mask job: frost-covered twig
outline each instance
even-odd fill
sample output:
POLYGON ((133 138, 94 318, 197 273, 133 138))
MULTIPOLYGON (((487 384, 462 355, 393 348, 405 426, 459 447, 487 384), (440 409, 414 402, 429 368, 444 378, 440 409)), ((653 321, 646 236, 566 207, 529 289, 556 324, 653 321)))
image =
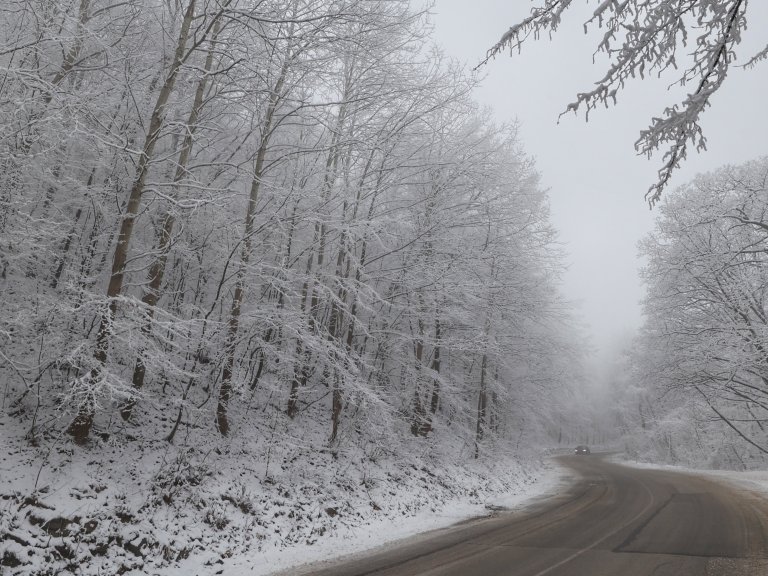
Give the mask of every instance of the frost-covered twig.
MULTIPOLYGON (((646 199, 652 207, 658 202, 672 175, 686 157, 689 144, 699 151, 706 149, 706 142, 699 121, 713 94, 722 87, 729 69, 736 57, 734 49, 741 41, 741 35, 747 24, 747 2, 743 0, 603 0, 584 26, 585 32, 592 23, 605 32, 596 49, 610 58, 608 70, 592 90, 578 94, 575 101, 567 105, 565 112, 576 112, 584 106, 586 118, 596 106, 615 104, 617 92, 625 87, 626 82, 635 77, 643 77, 650 72, 657 74, 680 67, 678 52, 689 45, 689 32, 697 32, 690 57, 677 81, 682 86, 696 81, 696 89, 680 103, 666 108, 662 117, 653 119, 649 127, 641 132, 635 146, 637 152, 649 156, 661 149, 666 149, 656 182, 647 190, 646 199)), ((574 3, 570 0, 547 0, 543 5, 533 8, 530 16, 510 28, 488 52, 480 67, 505 49, 518 50, 531 34, 538 38, 543 31, 556 32, 561 22, 563 12, 574 3)), ((745 66, 751 67, 768 56, 768 47, 749 60, 745 66)))

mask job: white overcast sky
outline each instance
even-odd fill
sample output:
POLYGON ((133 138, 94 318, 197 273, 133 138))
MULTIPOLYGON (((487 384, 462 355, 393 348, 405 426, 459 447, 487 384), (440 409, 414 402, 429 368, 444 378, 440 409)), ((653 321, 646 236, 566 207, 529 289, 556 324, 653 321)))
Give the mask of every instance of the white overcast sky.
MULTIPOLYGON (((498 121, 520 121, 523 146, 535 160, 550 193, 552 218, 569 255, 564 287, 567 297, 577 301, 598 353, 595 358, 606 358, 618 342, 626 342, 627 336, 640 326, 643 291, 638 275, 637 243, 652 227, 654 215, 643 200, 660 164, 660 156, 651 160, 635 155, 633 145, 641 129, 680 98, 665 88, 677 78, 671 73, 658 80, 638 81, 620 94, 616 108, 594 111, 586 123, 583 114, 563 116, 558 125, 558 115, 578 92, 588 90, 605 70, 605 58, 592 59, 598 37, 594 31, 586 36, 581 25, 597 4, 579 1, 551 41, 546 36, 525 46, 521 54, 500 55, 484 69, 484 79, 474 98, 493 108, 498 121)), ((768 154, 768 61, 751 70, 733 69, 723 89, 716 95, 702 122, 709 151, 691 156, 673 180, 672 187, 688 181, 697 173, 768 154)), ((433 12, 434 38, 448 56, 474 66, 508 27, 528 15, 533 3, 525 0, 436 0, 433 12)), ((768 0, 749 3, 751 26, 737 55, 742 61, 765 46, 768 0)))

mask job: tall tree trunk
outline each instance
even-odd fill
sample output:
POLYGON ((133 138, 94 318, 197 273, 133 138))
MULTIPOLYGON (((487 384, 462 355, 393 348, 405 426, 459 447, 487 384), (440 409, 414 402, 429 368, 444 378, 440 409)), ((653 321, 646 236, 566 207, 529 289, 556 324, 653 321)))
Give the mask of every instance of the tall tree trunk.
MULTIPOLYGON (((491 315, 493 307, 493 293, 488 293, 487 307, 484 325, 483 335, 484 335, 483 341, 484 349, 481 362, 481 370, 478 394, 477 416, 476 420, 475 459, 479 458, 479 452, 480 444, 484 436, 487 413, 487 375, 488 353, 491 324, 491 315)), ((495 279, 495 259, 492 258, 489 276, 491 279, 495 279)), ((490 228, 489 226, 486 236, 485 244, 483 249, 487 250, 490 240, 490 228)))
MULTIPOLYGON (((307 278, 303 285, 301 293, 302 312, 306 304, 306 297, 310 295, 310 305, 307 319, 310 331, 314 333, 317 329, 319 308, 319 297, 316 277, 324 263, 326 236, 327 232, 325 223, 318 220, 315 224, 313 246, 318 245, 316 257, 314 250, 310 251, 307 264, 307 278)), ((299 337, 296 348, 296 364, 291 384, 286 412, 289 417, 293 418, 297 412, 299 390, 306 385, 313 368, 310 364, 311 358, 311 352, 303 343, 299 337)), ((336 177, 336 170, 338 159, 338 146, 344 124, 345 112, 345 105, 342 104, 336 119, 336 124, 329 149, 321 192, 321 204, 322 210, 326 208, 330 200, 329 196, 336 177)))
POLYGON ((478 394, 478 398, 476 422, 475 455, 474 453, 475 460, 479 457, 479 447, 484 435, 487 405, 486 373, 487 371, 487 353, 484 353, 481 361, 481 370, 478 394))
POLYGON ((499 368, 497 363, 494 367, 493 384, 493 389, 491 394, 490 428, 494 434, 498 435, 501 421, 500 412, 501 407, 500 404, 498 392, 499 368))
POLYGON ((431 370, 437 375, 433 380, 433 386, 430 404, 430 411, 431 415, 430 420, 430 429, 431 427, 431 418, 435 416, 438 409, 440 397, 440 386, 439 377, 441 366, 440 354, 441 352, 441 328, 439 315, 436 313, 435 322, 435 340, 431 370))
MULTIPOLYGON (((344 263, 346 259, 346 232, 342 230, 336 264, 336 278, 338 285, 337 298, 332 303, 329 323, 328 334, 334 348, 333 357, 335 361, 331 369, 333 373, 332 384, 332 408, 331 413, 332 431, 330 437, 331 444, 337 440, 338 432, 343 404, 341 381, 338 365, 341 360, 341 334, 343 326, 343 312, 341 307, 346 301, 347 295, 344 283, 343 273, 344 263)), ((347 206, 345 200, 342 215, 342 223, 346 218, 347 206)))
MULTIPOLYGON (((176 217, 174 207, 170 205, 163 217, 157 233, 157 244, 153 252, 156 256, 150 267, 147 277, 148 283, 141 299, 146 311, 146 319, 142 329, 142 336, 146 338, 151 334, 155 308, 161 294, 161 288, 165 272, 168 254, 170 249, 176 217)), ((198 83, 189 115, 185 127, 185 131, 173 180, 173 198, 177 200, 180 183, 188 174, 187 168, 194 144, 194 136, 196 132, 210 73, 213 65, 214 51, 221 23, 217 18, 211 36, 210 45, 203 68, 203 74, 198 83)), ((120 414, 125 421, 129 420, 136 402, 136 396, 143 387, 146 371, 143 346, 138 352, 132 378, 134 393, 121 405, 120 414)))
MULTIPOLYGON (((191 0, 183 18, 175 50, 173 63, 158 96, 150 120, 149 127, 139 159, 135 176, 119 231, 117 243, 113 257, 112 269, 107 291, 108 304, 103 312, 96 339, 93 356, 97 363, 91 371, 89 378, 92 386, 100 376, 101 368, 106 363, 109 344, 109 337, 117 306, 117 298, 122 290, 126 265, 135 219, 138 214, 147 176, 156 144, 164 124, 165 110, 184 59, 184 54, 195 9, 196 0, 191 0)), ((91 392, 79 406, 78 413, 67 429, 68 433, 79 443, 86 441, 89 436, 95 414, 95 398, 91 392)))
POLYGON ((232 393, 232 382, 237 334, 238 334, 242 303, 244 295, 246 274, 252 252, 252 241, 257 206, 261 184, 264 176, 264 164, 273 128, 274 115, 281 97, 291 58, 289 48, 286 52, 284 61, 278 78, 270 94, 268 106, 264 121, 261 142, 257 152, 247 208, 244 228, 243 245, 228 322, 228 328, 225 349, 225 360, 219 392, 216 414, 216 426, 221 435, 228 435, 229 425, 227 414, 229 401, 232 393))
MULTIPOLYGON (((286 413, 290 418, 294 418, 298 410, 299 389, 305 385, 309 376, 309 364, 308 353, 305 353, 303 340, 299 334, 296 344, 294 371, 290 389, 288 401, 286 409, 286 413)), ((306 316, 310 332, 314 332, 314 317, 311 313, 307 315, 307 301, 314 258, 314 251, 312 248, 307 258, 306 272, 305 270, 306 279, 303 284, 301 292, 301 301, 300 308, 302 316, 306 316)), ((319 229, 316 225, 315 230, 315 236, 313 240, 313 246, 317 241, 319 229)))
MULTIPOLYGON (((296 230, 296 225, 297 213, 300 200, 297 199, 294 203, 289 221, 290 223, 286 247, 282 258, 284 271, 290 266, 294 235, 296 230)), ((259 363, 253 379, 250 386, 252 392, 256 390, 257 386, 267 362, 267 358, 262 348, 259 359, 259 363)), ((268 344, 275 340, 279 342, 282 340, 282 327, 275 328, 271 326, 267 330, 264 337, 264 343, 268 344)), ((279 290, 276 315, 279 323, 281 321, 281 315, 285 305, 285 290, 279 290)), ((299 186, 300 195, 304 190, 307 178, 304 178, 299 186)), ((296 190, 292 186, 291 193, 296 190)), ((284 278, 283 270, 280 274, 284 278)))
MULTIPOLYGON (((51 81, 51 86, 58 86, 73 68, 82 49, 84 42, 85 27, 90 19, 89 13, 91 0, 80 0, 78 23, 78 33, 72 45, 65 55, 59 70, 51 81)), ((52 99, 53 95, 51 91, 46 91, 45 100, 47 105, 52 99)))
POLYGON ((412 409, 411 432, 414 436, 426 436, 427 432, 426 427, 426 412, 422 398, 422 388, 423 372, 422 368, 424 345, 424 322, 420 316, 417 321, 417 327, 418 333, 414 345, 415 367, 415 377, 412 404, 412 409))

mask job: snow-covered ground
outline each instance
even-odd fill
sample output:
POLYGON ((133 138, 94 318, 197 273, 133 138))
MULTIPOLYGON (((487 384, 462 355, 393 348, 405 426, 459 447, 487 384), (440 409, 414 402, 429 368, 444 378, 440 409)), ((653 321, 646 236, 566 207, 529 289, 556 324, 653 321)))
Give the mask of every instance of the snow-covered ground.
POLYGON ((566 473, 541 452, 529 446, 525 453, 500 451, 496 457, 477 460, 455 437, 456 444, 420 439, 390 447, 350 444, 342 450, 319 449, 312 441, 312 431, 270 442, 266 434, 223 440, 205 434, 176 445, 157 439, 157 431, 130 429, 100 438, 87 447, 76 447, 66 436, 40 435, 32 440, 15 419, 0 415, 0 567, 4 575, 102 574, 206 576, 210 575, 259 576, 366 550, 467 519, 492 514, 495 507, 520 508, 537 496, 557 490, 566 473))
POLYGON ((493 494, 484 504, 473 498, 458 499, 447 503, 440 509, 427 509, 407 518, 398 519, 378 518, 361 527, 349 527, 336 533, 317 546, 298 545, 289 550, 274 549, 265 551, 256 558, 238 558, 225 563, 224 574, 235 576, 260 576, 282 571, 308 563, 314 563, 395 545, 402 539, 447 527, 464 520, 487 516, 498 510, 510 511, 524 509, 540 497, 557 492, 565 484, 567 472, 550 459, 540 462, 537 479, 533 482, 520 484, 510 491, 493 494))
POLYGON ((613 460, 623 465, 631 467, 649 469, 658 469, 671 470, 703 476, 706 476, 716 480, 730 484, 740 489, 756 493, 768 498, 768 470, 735 471, 731 470, 710 470, 666 464, 655 464, 624 459, 618 456, 613 460))
POLYGON ((768 498, 768 471, 747 471, 743 472, 723 471, 696 471, 727 482, 750 491, 757 492, 768 498))
MULTIPOLYGON (((495 458, 478 459, 455 438, 456 444, 419 439, 389 447, 350 444, 343 450, 318 449, 310 431, 303 437, 286 435, 278 442, 268 441, 266 434, 225 440, 205 434, 176 445, 157 439, 156 431, 146 430, 144 439, 123 431, 97 440, 87 447, 75 447, 67 437, 42 434, 32 439, 16 420, 0 415, 0 566, 4 575, 113 574, 172 576, 263 576, 276 573, 295 574, 302 567, 393 545, 398 541, 503 509, 522 509, 543 496, 557 493, 567 485, 570 473, 545 454, 530 446, 524 453, 500 450, 495 458)), ((628 462, 617 456, 616 460, 628 466, 674 469, 706 475, 768 497, 768 471, 749 472, 711 471, 628 462)))

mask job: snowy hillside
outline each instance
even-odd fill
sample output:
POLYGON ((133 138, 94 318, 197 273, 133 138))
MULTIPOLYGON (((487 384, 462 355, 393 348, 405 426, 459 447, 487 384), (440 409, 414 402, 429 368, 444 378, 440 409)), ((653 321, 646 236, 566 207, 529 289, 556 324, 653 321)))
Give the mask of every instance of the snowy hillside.
POLYGON ((468 454, 424 439, 389 447, 351 446, 342 452, 311 450, 303 437, 286 437, 277 444, 244 438, 230 442, 211 440, 184 446, 143 440, 120 433, 106 440, 96 440, 87 449, 75 448, 64 438, 44 437, 33 447, 15 422, 6 417, 0 423, 1 526, 0 561, 10 575, 57 574, 68 571, 81 574, 265 574, 294 565, 363 550, 397 538, 453 523, 465 518, 490 514, 495 506, 514 506, 526 497, 555 489, 559 472, 531 454, 502 457, 495 464, 473 461, 468 454))

